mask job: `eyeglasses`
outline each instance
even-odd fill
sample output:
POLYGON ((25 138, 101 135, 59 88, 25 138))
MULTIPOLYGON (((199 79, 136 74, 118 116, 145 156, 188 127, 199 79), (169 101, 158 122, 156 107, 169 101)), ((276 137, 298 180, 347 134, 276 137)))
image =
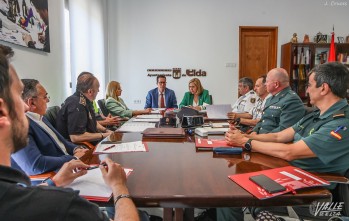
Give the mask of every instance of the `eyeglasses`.
POLYGON ((158 84, 166 84, 168 82, 158 82, 158 84))
POLYGON ((31 98, 41 98, 45 100, 48 100, 46 99, 50 100, 50 96, 46 95, 44 96, 34 96, 31 98))

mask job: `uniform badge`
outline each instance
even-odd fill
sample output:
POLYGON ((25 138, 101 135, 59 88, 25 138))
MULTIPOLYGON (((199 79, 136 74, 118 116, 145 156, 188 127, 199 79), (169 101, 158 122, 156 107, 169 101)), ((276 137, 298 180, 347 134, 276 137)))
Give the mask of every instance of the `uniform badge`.
POLYGON ((79 103, 85 106, 86 106, 86 98, 81 94, 80 93, 80 98, 79 103))
POLYGON ((255 98, 251 98, 250 101, 251 103, 255 103, 256 99, 255 98))

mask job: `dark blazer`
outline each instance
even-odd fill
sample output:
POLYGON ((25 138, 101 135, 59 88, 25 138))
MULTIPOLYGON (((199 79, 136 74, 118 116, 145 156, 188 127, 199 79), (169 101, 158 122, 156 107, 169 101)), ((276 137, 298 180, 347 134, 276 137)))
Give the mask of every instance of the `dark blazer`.
POLYGON ((53 127, 45 117, 43 117, 43 122, 51 128, 58 138, 64 145, 70 155, 65 155, 53 138, 41 127, 35 122, 29 118, 29 142, 27 146, 16 153, 12 154, 12 159, 26 174, 30 175, 34 175, 52 171, 58 171, 64 163, 74 159, 73 152, 76 145, 68 141, 56 131, 53 127))
MULTIPOLYGON (((156 88, 149 91, 146 97, 145 109, 148 108, 158 108, 158 96, 159 98, 158 88, 156 88)), ((166 88, 165 91, 165 100, 166 108, 178 108, 177 102, 176 98, 175 93, 173 90, 166 88)))

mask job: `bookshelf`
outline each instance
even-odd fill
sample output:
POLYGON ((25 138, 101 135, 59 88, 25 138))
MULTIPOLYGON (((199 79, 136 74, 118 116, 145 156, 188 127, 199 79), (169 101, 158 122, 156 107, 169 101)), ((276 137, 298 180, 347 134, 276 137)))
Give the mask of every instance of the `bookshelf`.
MULTIPOLYGON (((309 72, 314 66, 327 62, 329 54, 330 44, 328 43, 287 43, 282 45, 281 50, 281 67, 285 69, 289 73, 290 77, 290 84, 292 88, 301 98, 304 102, 307 98, 306 93, 306 77, 309 72)), ((349 43, 335 43, 336 53, 336 59, 349 67, 349 43)))

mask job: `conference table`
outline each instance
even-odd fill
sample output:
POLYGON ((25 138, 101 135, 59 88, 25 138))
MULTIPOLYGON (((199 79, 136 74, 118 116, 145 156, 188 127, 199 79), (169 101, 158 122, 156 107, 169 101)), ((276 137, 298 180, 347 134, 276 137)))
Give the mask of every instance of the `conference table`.
MULTIPOLYGON (((187 220, 193 220, 194 208, 231 207, 255 207, 278 206, 305 205, 310 204, 316 200, 331 201, 331 193, 323 187, 316 187, 298 190, 296 194, 287 194, 264 200, 259 200, 234 182, 229 179, 228 175, 259 171, 278 167, 289 166, 288 161, 258 153, 247 152, 237 155, 216 155, 211 151, 197 151, 195 145, 195 136, 188 135, 184 138, 169 139, 143 138, 141 133, 126 133, 114 132, 107 140, 127 142, 143 140, 148 145, 148 152, 135 152, 94 155, 89 163, 95 163, 107 156, 124 167, 134 169, 127 179, 127 185, 133 200, 137 207, 157 207, 164 208, 164 220, 182 220, 185 207, 185 215, 187 220)), ((103 206, 109 206, 113 204, 112 200, 107 203, 97 203, 103 206)), ((223 136, 214 137, 223 139, 223 136)))

